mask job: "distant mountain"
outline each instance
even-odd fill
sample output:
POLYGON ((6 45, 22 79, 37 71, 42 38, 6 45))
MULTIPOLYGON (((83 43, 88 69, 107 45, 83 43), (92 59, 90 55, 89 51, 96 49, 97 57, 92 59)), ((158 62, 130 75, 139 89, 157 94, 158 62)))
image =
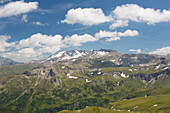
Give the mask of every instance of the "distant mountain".
POLYGON ((49 57, 45 59, 38 61, 40 63, 45 63, 47 64, 52 63, 54 64, 58 62, 62 62, 73 61, 71 62, 77 61, 81 61, 79 60, 86 61, 90 61, 94 62, 100 60, 101 60, 103 64, 105 63, 116 66, 138 66, 151 65, 161 63, 166 63, 166 64, 170 63, 170 55, 163 55, 165 56, 160 55, 144 54, 123 54, 115 50, 107 49, 102 49, 98 50, 90 50, 92 51, 79 50, 61 51, 57 52, 53 54, 49 57))
POLYGON ((18 64, 18 63, 8 58, 5 58, 0 56, 0 65, 13 65, 18 64))
POLYGON ((46 60, 56 59, 58 61, 69 60, 70 59, 77 58, 81 57, 86 56, 92 53, 91 51, 76 50, 71 50, 69 51, 60 51, 52 55, 48 58, 46 60))
POLYGON ((60 51, 55 53, 49 57, 44 60, 41 61, 44 62, 55 62, 62 61, 73 60, 73 61, 80 58, 89 59, 89 58, 92 59, 105 57, 118 55, 119 56, 122 54, 116 51, 117 50, 105 49, 101 49, 99 50, 93 50, 89 51, 81 50, 76 50, 64 51, 60 51))

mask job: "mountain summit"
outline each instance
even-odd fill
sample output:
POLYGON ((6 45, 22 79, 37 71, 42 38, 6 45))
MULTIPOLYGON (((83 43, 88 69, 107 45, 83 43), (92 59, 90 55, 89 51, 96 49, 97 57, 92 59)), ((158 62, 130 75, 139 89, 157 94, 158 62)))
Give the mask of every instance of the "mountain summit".
POLYGON ((57 61, 61 61, 73 59, 82 58, 82 57, 87 58, 97 58, 102 57, 113 54, 117 55, 121 55, 122 54, 116 51, 117 50, 105 49, 102 49, 98 50, 93 50, 89 51, 83 50, 77 50, 61 51, 57 52, 52 55, 43 61, 43 62, 46 61, 52 61, 50 62, 57 61))

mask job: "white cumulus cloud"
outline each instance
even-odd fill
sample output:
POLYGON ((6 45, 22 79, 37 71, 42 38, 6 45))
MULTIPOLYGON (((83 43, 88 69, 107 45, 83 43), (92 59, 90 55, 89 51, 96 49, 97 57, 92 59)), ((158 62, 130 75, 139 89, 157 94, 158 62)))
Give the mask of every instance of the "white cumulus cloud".
POLYGON ((128 26, 128 20, 115 20, 111 26, 108 28, 112 29, 116 29, 118 27, 123 27, 128 26))
POLYGON ((25 62, 33 60, 37 60, 41 58, 42 54, 36 51, 32 48, 24 48, 17 51, 13 51, 4 53, 1 53, 1 56, 13 59, 14 60, 20 62, 25 62))
POLYGON ((146 22, 148 24, 153 24, 163 22, 169 22, 170 20, 170 11, 165 9, 161 11, 160 9, 154 10, 156 9, 150 8, 144 8, 136 4, 125 4, 127 5, 117 6, 116 8, 113 12, 113 13, 117 19, 129 20, 137 22, 146 22))
POLYGON ((128 30, 130 29, 127 30, 123 33, 119 32, 118 35, 120 36, 127 37, 128 36, 132 37, 140 35, 139 34, 139 32, 135 30, 128 30))
POLYGON ((10 50, 8 49, 14 46, 15 46, 15 42, 11 42, 11 43, 7 41, 11 38, 9 35, 0 35, 0 52, 4 52, 10 50))
MULTIPOLYGON (((35 34, 30 37, 26 39, 20 40, 16 46, 17 49, 22 48, 28 47, 37 48, 44 48, 48 46, 48 47, 52 47, 55 46, 56 50, 60 49, 57 47, 62 45, 62 38, 64 38, 60 35, 50 36, 52 35, 44 35, 40 33, 36 33, 38 34, 35 34)), ((45 50, 44 52, 46 52, 45 50)), ((50 50, 49 52, 51 52, 50 50)))
POLYGON ((7 57, 19 62, 26 62, 32 60, 36 60, 38 59, 47 57, 47 55, 54 53, 58 51, 62 48, 76 47, 88 42, 92 42, 100 40, 102 38, 107 38, 106 41, 120 40, 120 37, 132 36, 136 36, 137 35, 133 35, 138 31, 132 30, 127 30, 124 32, 120 32, 114 31, 116 32, 107 31, 103 31, 101 30, 93 36, 89 34, 85 34, 81 35, 75 34, 71 36, 66 36, 64 37, 58 34, 53 36, 51 35, 46 35, 39 33, 33 35, 25 39, 23 39, 17 42, 13 42, 9 43, 8 40, 12 37, 4 35, 0 36, 0 55, 4 57, 7 57))
POLYGON ((158 54, 163 55, 170 54, 170 47, 168 46, 166 47, 161 48, 154 50, 156 51, 149 52, 149 54, 158 54))
POLYGON ((99 39, 92 37, 94 36, 92 36, 88 34, 80 35, 75 34, 70 37, 69 36, 65 37, 64 42, 66 44, 70 46, 79 46, 83 43, 89 42, 92 41, 96 41, 99 39))
POLYGON ((44 26, 49 25, 46 23, 42 23, 39 21, 34 22, 32 23, 33 25, 44 26))
POLYGON ((20 14, 22 14, 30 12, 38 8, 38 2, 27 2, 29 3, 22 1, 17 1, 15 2, 11 2, 2 6, 0 6, 0 18, 12 16, 16 16, 20 14))
POLYGON ((101 8, 93 9, 95 8, 84 8, 70 9, 65 16, 65 19, 61 21, 61 23, 74 24, 78 23, 83 25, 88 26, 96 25, 107 22, 112 22, 112 23, 109 28, 111 29, 115 29, 119 27, 125 27, 129 25, 129 21, 140 22, 144 22, 148 24, 154 24, 162 22, 169 22, 170 20, 170 11, 165 9, 161 10, 162 9, 144 8, 136 4, 127 4, 125 5, 117 6, 112 12, 112 13, 106 16, 101 8))
POLYGON ((141 49, 129 49, 130 52, 134 52, 141 53, 141 49))
POLYGON ((138 31, 134 30, 128 30, 130 29, 126 30, 125 32, 122 33, 122 32, 113 31, 115 32, 107 31, 103 31, 101 30, 97 33, 95 35, 96 38, 107 38, 106 41, 113 41, 120 40, 120 37, 125 37, 129 36, 133 37, 134 36, 138 36, 139 35, 138 31))
MULTIPOLYGON (((2 50, 1 56, 10 58, 16 61, 21 62, 26 62, 32 60, 36 60, 45 57, 47 53, 51 54, 52 53, 60 50, 62 46, 63 47, 66 47, 62 41, 62 38, 64 38, 60 35, 50 36, 52 35, 44 35, 40 33, 37 33, 28 38, 24 39, 21 40, 16 43, 17 42, 10 43, 6 43, 1 47, 0 45, 1 52, 2 50), (7 52, 3 52, 5 47, 12 47, 15 49, 7 52)), ((1 41, 2 43, 6 41, 5 39, 5 41, 1 41)))
POLYGON ((88 34, 80 35, 75 34, 71 36, 66 36, 64 39, 63 36, 59 35, 51 36, 53 35, 44 35, 40 33, 36 33, 38 34, 35 34, 30 37, 21 40, 16 43, 16 41, 12 46, 11 43, 4 43, 8 39, 2 39, 5 41, 0 41, 5 45, 0 46, 0 48, 2 51, 3 52, 5 48, 6 47, 11 46, 15 48, 14 50, 8 52, 2 53, 0 54, 4 57, 7 57, 12 59, 16 61, 22 62, 26 62, 31 60, 35 60, 46 57, 46 54, 51 54, 58 51, 62 48, 79 46, 83 43, 89 42, 90 41, 94 41, 99 40, 88 34))
POLYGON ((107 40, 107 41, 120 40, 120 36, 119 38, 118 35, 117 31, 113 32, 109 31, 104 31, 100 30, 99 32, 95 34, 95 37, 100 39, 101 38, 105 38, 109 37, 107 40))
POLYGON ((103 12, 102 9, 98 8, 97 9, 91 8, 76 8, 78 9, 73 9, 69 10, 65 16, 65 19, 60 22, 62 23, 73 24, 77 23, 87 26, 97 25, 103 23, 112 21, 114 19, 110 16, 106 16, 103 12))

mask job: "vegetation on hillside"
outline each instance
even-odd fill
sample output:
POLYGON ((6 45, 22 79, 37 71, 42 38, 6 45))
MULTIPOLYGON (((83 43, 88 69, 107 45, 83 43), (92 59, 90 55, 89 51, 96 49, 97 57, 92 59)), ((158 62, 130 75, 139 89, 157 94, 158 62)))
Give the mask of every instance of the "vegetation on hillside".
MULTIPOLYGON (((65 113, 74 113, 78 112, 82 113, 86 112, 97 113, 112 113, 122 112, 122 113, 131 111, 138 112, 165 112, 169 111, 170 105, 169 107, 170 94, 169 96, 170 88, 170 72, 169 65, 165 64, 135 66, 119 65, 116 66, 106 59, 102 59, 98 58, 95 60, 84 60, 81 58, 76 60, 72 60, 60 62, 50 65, 46 63, 42 64, 22 64, 11 66, 4 66, 0 67, 0 108, 5 108, 14 110, 26 113, 48 113, 46 112, 54 113, 58 112, 65 113), (64 110, 74 110, 72 111, 62 111, 64 110), (86 107, 88 106, 96 106, 94 107, 86 107)), ((146 61, 140 60, 144 62, 146 61)))

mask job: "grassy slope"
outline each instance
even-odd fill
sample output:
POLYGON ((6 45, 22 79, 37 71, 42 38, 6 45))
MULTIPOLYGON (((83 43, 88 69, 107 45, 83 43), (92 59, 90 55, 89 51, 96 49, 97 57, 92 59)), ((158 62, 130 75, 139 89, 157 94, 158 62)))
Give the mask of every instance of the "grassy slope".
POLYGON ((135 112, 150 113, 169 113, 170 111, 170 87, 164 87, 166 88, 151 89, 147 89, 136 91, 132 94, 138 98, 135 98, 127 99, 116 102, 109 105, 110 106, 108 107, 113 109, 109 109, 98 107, 86 107, 85 109, 77 110, 65 110, 58 113, 127 113, 135 112), (140 94, 140 93, 145 94, 150 94, 150 96, 145 97, 140 94), (137 97, 140 96, 142 97, 137 97), (156 105, 158 106, 153 106, 156 105), (131 111, 128 111, 129 110, 131 111))
POLYGON ((0 78, 12 75, 19 75, 26 71, 31 69, 37 66, 37 64, 19 64, 15 65, 6 65, 0 66, 0 78))
MULTIPOLYGON (((84 66, 78 65, 79 66, 73 65, 71 66, 80 70, 72 75, 75 76, 80 76, 92 80, 93 84, 91 83, 86 83, 84 79, 69 79, 66 75, 71 70, 65 69, 61 69, 61 66, 56 66, 57 74, 62 74, 62 84, 56 87, 51 81, 55 78, 57 78, 60 76, 50 78, 48 79, 32 77, 27 78, 22 75, 19 75, 11 78, 7 85, 0 90, 2 92, 0 96, 3 100, 1 104, 5 107, 15 109, 21 111, 28 112, 42 112, 40 113, 46 112, 50 110, 55 111, 60 111, 63 109, 81 109, 86 107, 84 106, 97 106, 104 106, 110 102, 114 102, 120 100, 124 97, 129 93, 138 89, 144 88, 144 83, 140 79, 136 78, 132 80, 127 80, 119 75, 120 79, 114 79, 112 71, 120 71, 126 74, 132 74, 128 71, 129 67, 106 68, 102 68, 101 72, 111 72, 111 74, 107 73, 106 75, 95 75, 91 77, 86 76, 87 71, 84 66), (119 81, 120 82, 119 86, 115 83, 119 81), (38 85, 36 87, 36 81, 38 81, 38 85), (77 107, 76 103, 80 103, 77 107), (104 79, 106 81, 101 81, 104 79)), ((13 70, 19 70, 21 73, 25 68, 20 67, 13 70)), ((140 97, 140 93, 136 93, 136 97, 140 97)), ((136 73, 138 72, 133 72, 136 73)), ((146 72, 149 73, 151 72, 146 72)))
MULTIPOLYGON (((89 80, 93 80, 93 82, 100 82, 95 85, 93 85, 85 82, 85 79, 77 79, 79 80, 65 78, 66 75, 62 78, 63 80, 63 84, 58 87, 56 87, 51 83, 51 79, 45 79, 39 80, 35 77, 24 78, 24 76, 19 76, 18 74, 18 76, 11 78, 7 85, 2 89, 3 93, 1 93, 1 98, 3 99, 3 103, 0 104, 3 105, 3 106, 21 111, 29 112, 30 111, 37 111, 37 108, 43 112, 50 109, 57 109, 63 106, 70 109, 74 107, 74 103, 78 102, 82 103, 79 105, 78 109, 82 109, 83 108, 87 105, 88 106, 94 106, 97 102, 98 106, 103 106, 109 102, 107 101, 113 102, 118 100, 122 97, 128 92, 130 92, 132 88, 136 89, 140 88, 142 84, 137 80, 133 82, 130 81, 125 84, 124 88, 120 86, 117 86, 116 83, 118 81, 125 80, 122 78, 118 80, 117 80, 111 75, 105 75, 90 77, 88 77, 89 80), (35 87, 35 81, 39 81, 39 85, 35 87), (105 79, 106 81, 101 82, 102 79, 105 79), (5 92, 5 90, 8 90, 8 93, 5 92), (111 82, 105 82, 109 80, 111 82)), ((67 69, 65 74, 67 75, 68 71, 67 69)))
POLYGON ((80 110, 76 110, 70 111, 72 110, 68 111, 70 110, 65 110, 57 113, 131 113, 133 112, 123 111, 117 111, 110 109, 98 107, 87 107, 84 109, 80 110))
POLYGON ((112 107, 113 108, 122 110, 126 110, 137 111, 144 112, 148 113, 146 112, 160 113, 158 112, 163 113, 169 113, 170 111, 170 87, 166 87, 164 88, 152 89, 148 89, 134 92, 133 94, 132 92, 133 97, 136 97, 138 98, 135 98, 127 99, 113 103, 112 105, 111 103, 112 107), (145 97, 141 95, 143 94, 149 94, 150 96, 145 97), (138 97, 136 96, 140 95, 142 97, 138 97), (153 106, 156 105, 158 106, 153 106))
POLYGON ((1 109, 0 107, 0 113, 22 113, 17 111, 6 109, 1 109))
POLYGON ((113 104, 116 109, 127 110, 133 110, 135 109, 135 111, 146 112, 156 112, 156 113, 160 112, 164 113, 166 112, 168 113, 168 110, 170 113, 170 94, 167 94, 163 95, 152 96, 144 97, 140 97, 132 99, 120 101, 121 102, 117 102, 113 104), (156 105, 158 106, 153 106, 156 105), (136 107, 136 109, 134 108, 136 107))

